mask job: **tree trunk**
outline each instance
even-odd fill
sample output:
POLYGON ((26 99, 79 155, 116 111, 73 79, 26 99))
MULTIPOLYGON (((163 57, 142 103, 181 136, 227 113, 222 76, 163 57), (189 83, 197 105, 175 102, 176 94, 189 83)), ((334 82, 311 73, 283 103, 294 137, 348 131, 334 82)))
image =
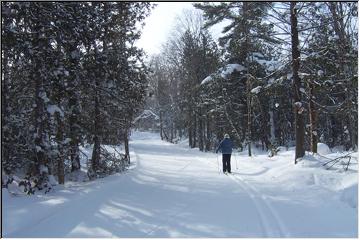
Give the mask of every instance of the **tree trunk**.
POLYGON ((195 148, 197 145, 197 118, 195 113, 193 111, 192 117, 193 121, 194 121, 192 125, 193 125, 193 143, 192 148, 195 148))
POLYGON ((199 121, 198 133, 199 145, 199 149, 200 151, 204 151, 204 139, 203 135, 204 137, 203 121, 201 115, 201 108, 200 111, 199 121))
MULTIPOLYGON (((44 135, 44 130, 45 124, 44 120, 45 116, 44 105, 44 101, 42 97, 45 90, 43 89, 43 85, 41 80, 41 76, 35 72, 34 76, 35 82, 35 95, 36 99, 35 102, 36 106, 34 111, 35 113, 35 119, 34 117, 35 125, 35 129, 36 135, 34 140, 35 146, 35 151, 36 153, 34 161, 35 165, 33 169, 33 174, 35 175, 39 175, 40 173, 40 166, 42 165, 46 166, 45 150, 44 135)), ((41 69, 41 66, 37 67, 41 69)), ((34 71, 38 72, 37 70, 34 71)))
POLYGON ((250 156, 252 155, 251 150, 251 110, 252 106, 251 99, 251 81, 249 77, 247 79, 247 137, 248 151, 248 155, 250 156))
POLYGON ((312 80, 313 79, 309 79, 309 114, 310 130, 310 134, 311 138, 310 141, 310 146, 311 150, 313 153, 317 153, 317 144, 318 140, 317 133, 317 113, 315 108, 314 99, 315 101, 314 90, 314 84, 312 80))
MULTIPOLYGON (((36 152, 34 161, 35 165, 33 169, 33 174, 37 175, 41 174, 40 166, 47 166, 47 161, 45 153, 47 144, 45 141, 45 128, 48 124, 47 125, 46 118, 45 103, 44 96, 46 96, 46 92, 44 87, 44 80, 41 71, 44 69, 45 65, 42 58, 43 54, 39 55, 34 55, 34 58, 32 60, 34 67, 32 74, 32 79, 34 79, 35 89, 35 105, 36 105, 34 110, 35 132, 36 133, 34 141, 35 145, 35 152, 36 152)), ((43 30, 40 23, 37 23, 35 28, 37 36, 34 40, 34 45, 39 47, 39 49, 46 49, 46 44, 45 40, 40 37, 43 30)))
POLYGON ((206 124, 205 122, 206 126, 206 151, 210 151, 211 143, 211 128, 209 116, 210 115, 206 114, 206 124))
POLYGON ((293 79, 294 95, 294 99, 295 107, 294 105, 295 119, 295 136, 296 140, 295 159, 295 164, 297 163, 297 159, 301 158, 305 155, 304 144, 305 127, 304 126, 304 118, 302 114, 304 109, 301 102, 301 94, 300 90, 301 86, 301 81, 298 72, 299 72, 300 64, 299 38, 298 36, 297 21, 296 2, 290 2, 290 9, 291 17, 290 15, 291 27, 292 56, 293 79))
MULTIPOLYGON (((7 124, 7 118, 9 115, 8 104, 9 94, 7 90, 9 81, 8 70, 9 66, 8 65, 8 52, 9 50, 4 48, 4 46, 2 46, 2 53, 3 57, 2 62, 2 69, 1 73, 2 77, 1 84, 1 117, 2 137, 3 137, 2 141, 2 145, 3 147, 1 153, 1 159, 4 161, 8 161, 10 154, 11 150, 10 152, 11 147, 9 145, 9 131, 5 127, 7 124)), ((9 21, 8 17, 3 21, 9 21)))
POLYGON ((160 121, 160 135, 162 141, 164 139, 163 132, 163 122, 162 115, 162 111, 161 109, 159 113, 160 117, 159 115, 160 121))
POLYGON ((192 147, 193 145, 192 141, 193 141, 192 133, 193 135, 192 127, 191 122, 192 124, 190 117, 191 119, 191 115, 189 113, 190 118, 188 120, 188 131, 189 143, 189 147, 192 147))
MULTIPOLYGON (((56 112, 55 115, 56 120, 58 128, 57 127, 57 132, 56 136, 58 147, 58 153, 59 151, 57 162, 57 172, 58 180, 59 184, 64 184, 65 180, 64 171, 64 162, 63 143, 63 134, 64 124, 62 120, 59 112, 56 112)), ((58 104, 60 104, 59 101, 58 104)))
POLYGON ((78 61, 75 54, 71 54, 78 50, 77 49, 76 46, 71 46, 68 51, 70 55, 70 78, 68 82, 69 88, 68 94, 69 96, 69 107, 70 111, 69 122, 69 135, 71 140, 70 145, 71 171, 73 172, 80 169, 80 162, 79 141, 79 136, 80 132, 78 122, 79 115, 78 104, 78 98, 76 94, 77 88, 78 87, 77 82, 78 81, 77 76, 77 72, 78 61))
POLYGON ((92 158, 92 167, 94 171, 98 170, 100 158, 100 145, 101 127, 100 112, 99 93, 97 88, 99 87, 99 83, 96 75, 95 78, 95 84, 96 90, 95 88, 94 105, 94 139, 94 144, 92 158))
POLYGON ((130 164, 130 160, 129 145, 129 129, 126 129, 125 134, 124 132, 124 137, 125 153, 125 157, 127 158, 128 162, 128 164, 130 164))
POLYGON ((170 142, 173 143, 174 135, 174 124, 175 123, 171 122, 170 137, 170 142))
POLYGON ((270 122, 270 140, 272 144, 274 144, 276 139, 275 130, 274 113, 273 109, 274 103, 272 98, 270 101, 270 108, 269 112, 270 122))

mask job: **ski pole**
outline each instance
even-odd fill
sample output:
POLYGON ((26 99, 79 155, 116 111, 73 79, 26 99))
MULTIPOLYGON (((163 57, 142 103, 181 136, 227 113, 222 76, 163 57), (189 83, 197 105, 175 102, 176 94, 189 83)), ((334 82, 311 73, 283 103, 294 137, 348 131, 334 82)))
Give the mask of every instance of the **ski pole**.
POLYGON ((217 155, 217 159, 218 173, 220 174, 219 162, 218 157, 218 152, 217 155))

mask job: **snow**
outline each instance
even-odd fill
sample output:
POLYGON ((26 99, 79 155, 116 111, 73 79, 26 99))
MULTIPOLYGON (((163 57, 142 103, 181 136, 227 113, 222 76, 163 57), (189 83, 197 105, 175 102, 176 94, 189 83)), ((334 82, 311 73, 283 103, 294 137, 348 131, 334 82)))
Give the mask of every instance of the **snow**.
POLYGON ((50 185, 54 186, 58 184, 58 183, 54 176, 53 175, 49 175, 48 179, 50 184, 50 185))
POLYGON ((155 120, 159 120, 159 116, 150 110, 144 110, 139 116, 134 119, 133 123, 135 123, 141 119, 146 119, 152 116, 153 116, 155 120))
POLYGON ((224 78, 236 71, 240 72, 245 70, 247 69, 243 66, 239 64, 227 64, 224 68, 221 73, 221 76, 224 78))
POLYGON ((47 173, 49 172, 47 167, 43 165, 41 165, 40 164, 39 169, 40 174, 47 173))
POLYGON ((61 117, 64 117, 64 112, 56 105, 48 105, 47 107, 47 111, 50 115, 54 115, 56 113, 54 112, 59 112, 61 117))
POLYGON ((301 108, 302 107, 302 103, 300 102, 295 102, 294 104, 297 108, 301 108))
POLYGON ((43 151, 41 147, 36 145, 35 148, 37 153, 38 152, 42 152, 43 151))
POLYGON ((260 86, 258 86, 254 88, 250 91, 252 92, 250 93, 257 94, 261 91, 262 87, 260 86))
POLYGON ((216 79, 214 76, 221 76, 222 78, 226 78, 234 72, 236 71, 240 72, 245 70, 247 69, 243 66, 239 64, 228 64, 218 70, 217 72, 209 76, 202 80, 201 85, 208 83, 216 79))
POLYGON ((210 74, 210 76, 208 76, 201 82, 201 86, 203 84, 205 84, 213 80, 213 78, 210 74))
POLYGON ((317 150, 318 154, 325 155, 330 154, 331 152, 330 148, 325 144, 323 143, 318 143, 317 146, 317 150))
POLYGON ((342 201, 346 203, 351 207, 354 208, 358 208, 358 197, 357 199, 358 193, 358 185, 351 185, 350 187, 346 188, 342 191, 341 198, 342 201))
MULTIPOLYGON (((156 133, 133 132, 130 144, 132 160, 131 169, 122 174, 117 174, 90 182, 68 182, 63 186, 57 184, 49 194, 37 194, 30 196, 12 196, 6 189, 2 189, 3 199, 3 237, 70 237, 74 238, 125 237, 150 238, 171 237, 207 237, 300 237, 304 238, 319 237, 341 237, 356 238, 358 234, 357 202, 358 170, 357 161, 353 161, 347 172, 340 166, 336 166, 330 171, 321 166, 326 159, 319 155, 307 154, 298 164, 294 165, 294 147, 286 150, 283 146, 277 156, 269 158, 266 152, 254 149, 252 158, 247 156, 247 151, 232 153, 232 175, 227 176, 219 172, 221 154, 203 153, 195 149, 188 148, 185 140, 176 145, 162 141, 156 133)), ((329 153, 325 157, 333 159, 345 153, 329 153)), ((357 152, 351 155, 357 159, 357 152)))

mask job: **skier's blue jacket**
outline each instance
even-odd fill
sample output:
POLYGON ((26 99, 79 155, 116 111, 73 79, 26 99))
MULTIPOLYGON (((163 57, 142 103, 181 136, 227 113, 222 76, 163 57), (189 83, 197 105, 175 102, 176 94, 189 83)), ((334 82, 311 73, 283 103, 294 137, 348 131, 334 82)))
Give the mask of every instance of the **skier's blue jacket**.
POLYGON ((233 145, 232 141, 228 138, 224 138, 220 143, 216 151, 217 153, 219 150, 224 154, 231 154, 232 152, 233 145))

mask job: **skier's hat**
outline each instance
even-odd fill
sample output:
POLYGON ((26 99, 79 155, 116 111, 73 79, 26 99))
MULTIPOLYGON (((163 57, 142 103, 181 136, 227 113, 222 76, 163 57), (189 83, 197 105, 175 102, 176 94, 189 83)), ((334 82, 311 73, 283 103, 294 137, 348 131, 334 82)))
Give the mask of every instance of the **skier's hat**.
POLYGON ((230 138, 229 134, 225 134, 224 137, 225 138, 230 138))

